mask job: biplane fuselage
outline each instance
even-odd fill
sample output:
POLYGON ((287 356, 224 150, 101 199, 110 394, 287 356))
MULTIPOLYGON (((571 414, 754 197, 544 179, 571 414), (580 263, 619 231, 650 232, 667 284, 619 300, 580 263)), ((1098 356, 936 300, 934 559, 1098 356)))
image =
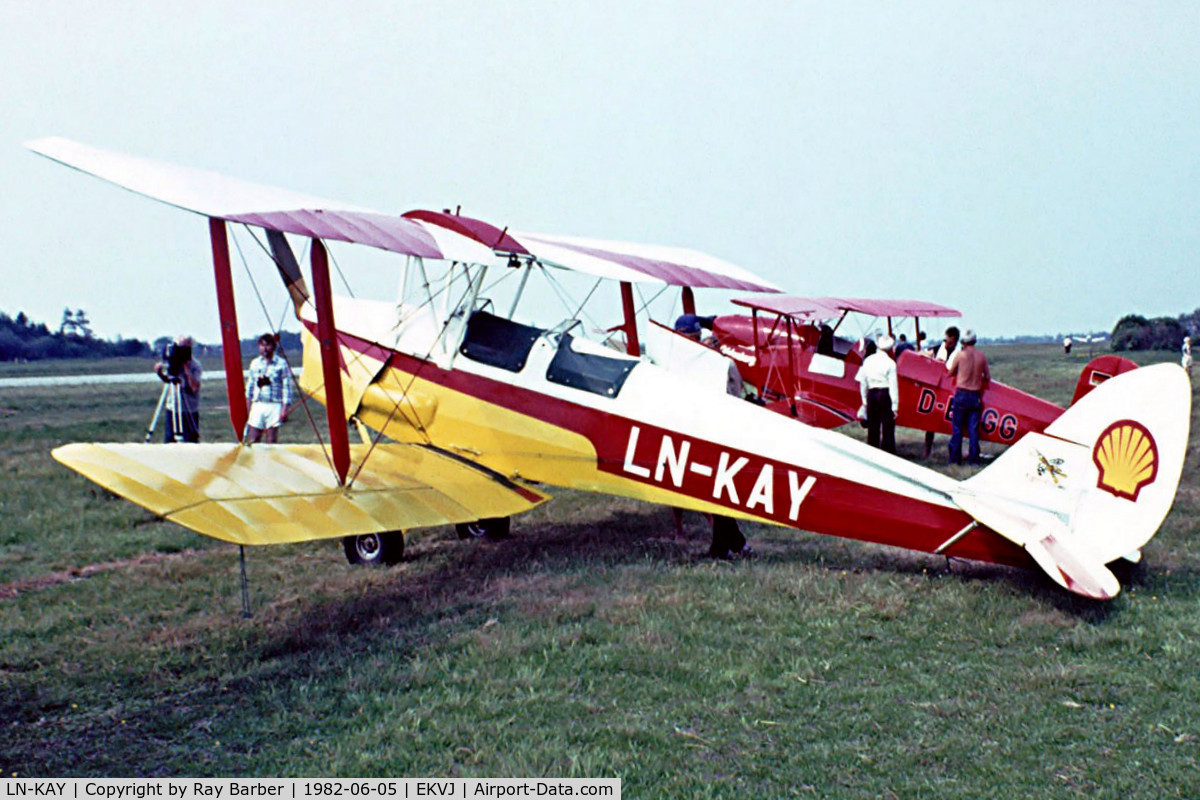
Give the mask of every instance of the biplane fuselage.
MULTIPOLYGON (((980 526, 948 545, 973 519, 950 500, 952 480, 932 473, 890 456, 881 472, 879 452, 842 435, 800 425, 726 393, 724 383, 695 384, 657 365, 582 340, 540 331, 493 317, 465 335, 458 347, 435 345, 420 313, 392 329, 397 316, 392 305, 339 299, 335 316, 356 321, 338 324, 346 404, 364 424, 393 439, 445 449, 515 480, 593 491, 954 556, 1019 565, 1031 563, 1024 550, 980 526), (573 381, 568 370, 574 366, 577 373, 619 375, 616 380, 573 381), (484 353, 489 363, 470 357, 472 350, 484 353)), ((301 387, 321 401, 325 397, 315 364, 306 362, 301 387)), ((306 346, 308 360, 316 347, 306 346)))

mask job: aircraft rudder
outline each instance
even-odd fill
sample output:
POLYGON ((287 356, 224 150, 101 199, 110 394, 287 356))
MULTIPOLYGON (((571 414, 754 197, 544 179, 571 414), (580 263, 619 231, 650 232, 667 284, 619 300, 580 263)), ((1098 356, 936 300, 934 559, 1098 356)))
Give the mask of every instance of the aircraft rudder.
POLYGON ((1120 374, 1136 369, 1138 365, 1129 359, 1111 354, 1106 354, 1093 358, 1081 371, 1070 405, 1072 406, 1102 383, 1120 374))

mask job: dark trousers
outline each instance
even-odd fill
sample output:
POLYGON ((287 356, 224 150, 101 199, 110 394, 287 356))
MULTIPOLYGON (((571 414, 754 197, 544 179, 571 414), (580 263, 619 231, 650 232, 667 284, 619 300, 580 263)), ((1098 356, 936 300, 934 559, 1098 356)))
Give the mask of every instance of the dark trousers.
POLYGON ((199 412, 182 411, 178 413, 178 420, 173 412, 168 412, 166 416, 166 423, 164 427, 164 443, 182 442, 199 443, 199 412))
POLYGON ((948 464, 962 464, 962 445, 964 427, 969 437, 968 464, 980 464, 979 430, 982 408, 981 396, 979 392, 962 389, 958 389, 951 402, 952 432, 948 447, 948 464))
POLYGON ((728 517, 712 514, 712 543, 710 549, 710 556, 717 558, 724 558, 742 553, 746 544, 746 540, 740 529, 736 520, 728 517))
POLYGON ((895 436, 895 426, 889 389, 884 388, 868 389, 867 400, 867 418, 868 444, 873 447, 878 447, 890 453, 896 453, 895 436))

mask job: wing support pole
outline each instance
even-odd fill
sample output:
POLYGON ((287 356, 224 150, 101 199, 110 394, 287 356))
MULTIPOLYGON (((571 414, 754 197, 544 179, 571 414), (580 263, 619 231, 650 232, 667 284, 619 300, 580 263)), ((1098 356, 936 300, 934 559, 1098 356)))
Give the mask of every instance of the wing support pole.
POLYGON ((624 326, 626 337, 626 350, 629 355, 640 358, 641 353, 636 324, 636 308, 633 294, 632 283, 623 280, 620 284, 622 302, 624 314, 624 326))
POLYGON ((317 325, 317 336, 320 346, 326 407, 333 464, 340 484, 344 485, 350 462, 347 425, 342 388, 340 362, 329 272, 327 252, 321 240, 313 239, 311 250, 311 266, 317 325))
POLYGON ((209 217, 209 230, 212 249, 218 308, 221 327, 223 356, 225 365, 227 393, 231 423, 238 441, 242 441, 248 415, 233 287, 226 224, 224 220, 209 217))

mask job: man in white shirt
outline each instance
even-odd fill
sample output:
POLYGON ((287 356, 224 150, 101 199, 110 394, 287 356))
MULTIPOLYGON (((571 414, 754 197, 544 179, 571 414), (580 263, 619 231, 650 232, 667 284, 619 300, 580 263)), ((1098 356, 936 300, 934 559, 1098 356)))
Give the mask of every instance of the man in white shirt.
POLYGON ((899 396, 896 366, 890 353, 895 343, 891 336, 884 334, 877 339, 877 351, 866 358, 858 372, 860 391, 867 421, 868 444, 894 454, 896 450, 895 439, 895 417, 898 411, 898 400, 899 396))

